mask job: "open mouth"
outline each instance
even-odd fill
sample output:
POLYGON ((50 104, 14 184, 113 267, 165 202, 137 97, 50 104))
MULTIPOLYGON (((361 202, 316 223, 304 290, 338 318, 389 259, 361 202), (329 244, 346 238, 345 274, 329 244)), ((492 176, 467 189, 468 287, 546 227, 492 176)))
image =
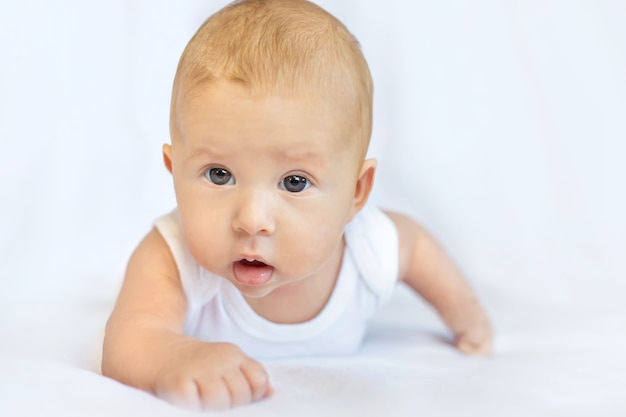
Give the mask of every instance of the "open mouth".
POLYGON ((255 260, 242 259, 233 263, 233 273, 235 280, 241 284, 255 286, 266 284, 272 277, 274 269, 272 266, 268 265, 261 261, 255 260))
POLYGON ((256 260, 250 261, 246 259, 242 259, 240 262, 245 265, 253 267, 261 267, 266 266, 266 264, 260 261, 256 260))

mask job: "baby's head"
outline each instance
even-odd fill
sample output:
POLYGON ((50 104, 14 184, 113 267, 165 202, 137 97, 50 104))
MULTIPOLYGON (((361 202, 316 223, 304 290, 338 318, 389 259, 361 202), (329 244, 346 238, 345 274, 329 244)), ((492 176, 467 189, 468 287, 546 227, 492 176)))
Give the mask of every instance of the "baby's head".
POLYGON ((179 118, 183 103, 208 86, 222 82, 234 83, 244 88, 253 96, 271 95, 308 100, 309 104, 327 108, 342 133, 337 146, 350 148, 361 162, 366 154, 371 133, 372 117, 372 82, 370 73, 357 41, 340 21, 316 5, 303 0, 251 0, 235 2, 213 15, 202 25, 183 52, 174 82, 171 110, 171 133, 173 142, 180 137, 179 118))
POLYGON ((173 175, 178 208, 184 239, 193 257, 207 270, 228 279, 249 297, 264 297, 283 285, 314 277, 330 280, 335 276, 343 253, 342 239, 345 226, 366 202, 373 181, 375 161, 365 159, 371 131, 372 107, 372 83, 368 67, 356 40, 339 21, 318 7, 303 0, 247 0, 233 3, 208 19, 188 44, 182 56, 174 83, 171 111, 172 145, 164 145, 164 161, 173 175))

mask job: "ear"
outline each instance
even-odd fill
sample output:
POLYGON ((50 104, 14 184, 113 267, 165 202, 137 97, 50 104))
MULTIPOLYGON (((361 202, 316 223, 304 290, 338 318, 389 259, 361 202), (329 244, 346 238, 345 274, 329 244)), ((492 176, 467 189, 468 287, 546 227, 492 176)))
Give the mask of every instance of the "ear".
POLYGON ((164 144, 162 149, 163 151, 163 158, 164 164, 167 169, 171 174, 172 172, 172 156, 171 158, 172 151, 171 146, 168 144, 164 144))
POLYGON ((349 218, 350 220, 360 211, 367 201, 373 186, 377 162, 375 159, 367 159, 362 164, 356 184, 353 203, 349 218))

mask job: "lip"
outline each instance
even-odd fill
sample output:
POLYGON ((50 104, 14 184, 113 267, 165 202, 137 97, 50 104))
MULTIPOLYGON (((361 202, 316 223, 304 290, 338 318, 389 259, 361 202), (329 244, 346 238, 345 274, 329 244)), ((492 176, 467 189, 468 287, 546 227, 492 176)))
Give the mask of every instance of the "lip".
POLYGON ((233 262, 232 266, 233 276, 236 282, 241 285, 255 287, 265 285, 271 281, 274 273, 274 267, 257 258, 251 257, 245 257, 233 262))
POLYGON ((240 256, 234 261, 238 262, 243 261, 247 261, 251 262, 256 261, 261 262, 265 264, 269 264, 268 263, 262 256, 253 254, 245 254, 240 256))

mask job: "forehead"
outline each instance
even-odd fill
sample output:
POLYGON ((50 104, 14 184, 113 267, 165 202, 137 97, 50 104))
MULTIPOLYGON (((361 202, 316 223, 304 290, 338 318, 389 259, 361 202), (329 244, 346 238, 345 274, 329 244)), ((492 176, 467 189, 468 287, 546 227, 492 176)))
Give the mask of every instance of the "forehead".
POLYGON ((347 140, 336 112, 330 103, 305 94, 299 95, 272 94, 267 92, 252 91, 247 87, 234 82, 222 81, 191 89, 185 93, 173 110, 174 138, 188 145, 210 144, 227 146, 233 144, 243 146, 262 145, 268 147, 276 145, 288 152, 305 154, 338 148, 340 144, 346 145, 347 140))

